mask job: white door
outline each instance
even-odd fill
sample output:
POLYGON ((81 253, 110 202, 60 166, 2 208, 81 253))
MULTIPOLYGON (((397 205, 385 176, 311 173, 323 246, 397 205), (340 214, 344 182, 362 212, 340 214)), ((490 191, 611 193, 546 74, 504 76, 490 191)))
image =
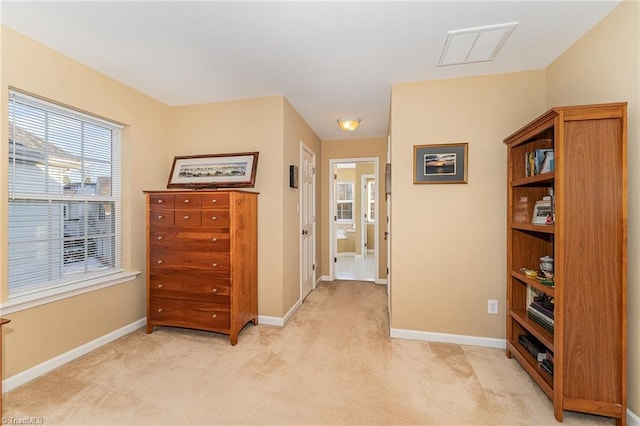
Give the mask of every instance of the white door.
POLYGON ((386 204, 386 224, 384 236, 386 241, 387 253, 387 287, 388 303, 389 325, 390 329, 392 327, 391 322, 392 318, 391 311, 391 261, 392 257, 391 248, 391 206, 392 202, 391 191, 391 137, 388 135, 387 150, 387 164, 385 168, 385 182, 386 204))
POLYGON ((300 197, 301 253, 301 301, 305 298, 313 288, 315 281, 315 154, 301 143, 301 160, 299 178, 300 197))

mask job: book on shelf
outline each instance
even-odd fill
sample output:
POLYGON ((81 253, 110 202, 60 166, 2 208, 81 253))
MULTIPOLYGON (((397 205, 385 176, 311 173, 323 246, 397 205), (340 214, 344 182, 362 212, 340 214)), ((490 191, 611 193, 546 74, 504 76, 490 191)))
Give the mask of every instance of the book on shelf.
POLYGON ((552 309, 549 309, 549 307, 542 304, 538 302, 532 302, 529 306, 533 309, 546 316, 552 320, 554 320, 554 313, 552 309))
POLYGON ((536 149, 534 156, 535 160, 535 164, 538 174, 548 173, 554 170, 554 149, 536 149))
POLYGON ((537 339, 533 336, 527 333, 519 335, 518 340, 521 345, 539 362, 541 362, 547 358, 546 351, 546 347, 537 339))
POLYGON ((535 202, 532 219, 532 224, 539 225, 548 225, 553 223, 553 219, 554 213, 551 199, 546 200, 544 199, 535 202))
POLYGON ((527 311, 527 317, 539 325, 543 328, 551 333, 555 332, 554 331, 554 320, 549 318, 543 314, 540 313, 528 306, 527 311))
POLYGON ((542 369, 552 376, 553 376, 553 363, 547 359, 543 359, 540 365, 542 369))
POLYGON ((530 177, 549 172, 554 171, 554 150, 550 148, 542 148, 529 152, 525 153, 525 171, 526 177, 530 177))

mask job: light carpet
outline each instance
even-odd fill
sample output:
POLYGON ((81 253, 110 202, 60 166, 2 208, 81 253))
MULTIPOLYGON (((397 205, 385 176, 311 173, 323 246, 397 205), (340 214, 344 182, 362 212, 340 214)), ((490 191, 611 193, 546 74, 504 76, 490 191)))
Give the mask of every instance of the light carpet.
MULTIPOLYGON (((389 338, 385 286, 355 281, 321 283, 284 327, 248 325, 241 333, 237 345, 232 348, 227 336, 214 333, 158 326, 150 336, 140 329, 96 350, 6 394, 3 399, 4 419, 40 418, 45 425, 102 424, 202 424, 369 425, 380 424, 451 425, 556 425, 551 402, 515 361, 506 358, 504 350, 389 338)), ((591 425, 614 424, 612 419, 566 412, 564 425, 591 425)))

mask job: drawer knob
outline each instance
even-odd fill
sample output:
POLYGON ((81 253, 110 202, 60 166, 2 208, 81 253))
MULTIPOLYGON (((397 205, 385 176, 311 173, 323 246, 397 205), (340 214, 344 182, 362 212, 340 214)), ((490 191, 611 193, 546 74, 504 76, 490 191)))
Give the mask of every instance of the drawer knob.
POLYGON ((163 236, 159 236, 158 235, 157 240, 163 240, 163 236))
POLYGON ((212 216, 211 219, 211 220, 215 220, 218 218, 216 216, 212 216))
POLYGON ((157 287, 161 289, 162 288, 165 286, 162 284, 158 284, 157 287))
POLYGON ((218 292, 217 291, 217 288, 215 288, 211 291, 214 293, 218 292))
POLYGON ((162 215, 158 215, 157 217, 158 219, 162 219, 165 217, 162 215))
POLYGON ((212 265, 214 268, 218 266, 218 264, 217 263, 213 263, 212 265))
POLYGON ((159 313, 163 312, 163 308, 158 308, 157 311, 159 313))
POLYGON ((184 218, 186 220, 188 220, 190 218, 189 215, 185 215, 184 218))
POLYGON ((217 318, 217 314, 212 314, 212 318, 214 319, 217 318))
POLYGON ((190 202, 190 200, 189 199, 185 199, 184 202, 186 204, 190 202))
POLYGON ((163 259, 162 261, 161 259, 157 261, 157 264, 162 264, 163 263, 163 259))
POLYGON ((158 202, 156 203, 160 204, 164 203, 164 200, 162 199, 160 199, 156 201, 158 202))
POLYGON ((217 238, 212 238, 212 242, 217 242, 217 238))
POLYGON ((216 203, 218 201, 216 199, 212 199, 211 201, 212 203, 216 203))

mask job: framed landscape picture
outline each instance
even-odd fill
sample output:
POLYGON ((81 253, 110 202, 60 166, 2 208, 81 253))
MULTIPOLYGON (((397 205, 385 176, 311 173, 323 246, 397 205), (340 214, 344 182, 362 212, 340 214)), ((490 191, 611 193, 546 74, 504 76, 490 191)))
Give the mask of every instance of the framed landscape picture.
POLYGON ((254 187, 258 156, 259 152, 247 152, 245 153, 236 153, 184 156, 178 156, 174 158, 168 182, 167 188, 181 188, 204 189, 247 187, 254 187))
POLYGON ((458 143, 454 144, 446 144, 414 145, 414 184, 458 183, 467 183, 467 161, 468 143, 458 143))

